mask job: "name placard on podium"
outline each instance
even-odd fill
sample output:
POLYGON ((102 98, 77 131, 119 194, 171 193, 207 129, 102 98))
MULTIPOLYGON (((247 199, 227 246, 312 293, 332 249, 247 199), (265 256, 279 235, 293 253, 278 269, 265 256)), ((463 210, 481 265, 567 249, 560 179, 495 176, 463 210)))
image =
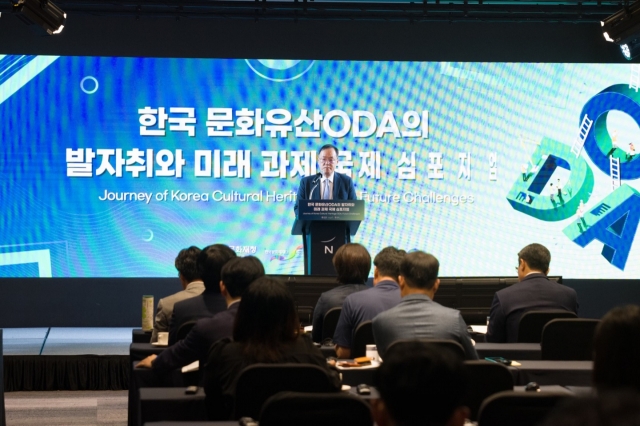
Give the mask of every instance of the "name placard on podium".
POLYGON ((360 223, 364 218, 365 202, 361 200, 300 200, 298 206, 298 215, 292 230, 292 235, 304 235, 305 274, 312 275, 336 275, 332 263, 332 259, 335 252, 341 246, 350 241, 350 237, 356 234, 360 223))
POLYGON ((300 203, 298 210, 298 220, 309 221, 321 220, 326 221, 360 221, 364 219, 364 201, 360 200, 312 200, 306 203, 300 203))

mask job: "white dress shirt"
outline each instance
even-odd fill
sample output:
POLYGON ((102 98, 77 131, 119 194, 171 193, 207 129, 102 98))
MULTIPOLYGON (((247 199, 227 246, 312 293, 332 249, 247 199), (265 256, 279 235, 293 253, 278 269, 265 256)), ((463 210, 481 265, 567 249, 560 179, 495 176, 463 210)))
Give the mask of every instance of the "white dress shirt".
POLYGON ((326 183, 325 183, 328 179, 329 183, 329 193, 332 195, 329 195, 329 199, 332 199, 333 189, 333 182, 335 173, 334 173, 329 177, 328 178, 323 176, 321 180, 321 186, 320 184, 321 190, 321 199, 325 199, 324 195, 326 183))

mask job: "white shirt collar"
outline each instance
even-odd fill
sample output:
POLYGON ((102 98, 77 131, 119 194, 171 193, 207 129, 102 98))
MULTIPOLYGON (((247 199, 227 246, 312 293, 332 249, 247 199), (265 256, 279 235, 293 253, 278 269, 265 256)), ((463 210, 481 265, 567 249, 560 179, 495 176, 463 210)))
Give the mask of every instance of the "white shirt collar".
POLYGON ((335 173, 336 172, 332 173, 330 177, 328 177, 328 178, 323 175, 321 180, 323 184, 325 180, 329 180, 332 184, 333 182, 335 173))

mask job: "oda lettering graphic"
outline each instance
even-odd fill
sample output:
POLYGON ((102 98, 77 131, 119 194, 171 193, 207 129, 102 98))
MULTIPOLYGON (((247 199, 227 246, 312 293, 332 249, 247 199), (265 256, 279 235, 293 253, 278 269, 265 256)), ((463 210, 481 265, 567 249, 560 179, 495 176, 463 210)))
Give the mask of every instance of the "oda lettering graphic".
POLYGON ((582 109, 579 122, 581 134, 572 147, 546 137, 542 139, 530 159, 531 169, 523 166, 522 178, 518 178, 507 195, 507 199, 514 209, 543 221, 559 221, 578 216, 573 222, 563 229, 563 233, 580 247, 585 247, 596 239, 603 244, 602 256, 615 267, 624 270, 640 220, 640 193, 626 184, 621 184, 621 180, 634 180, 640 178, 640 164, 634 151, 629 152, 618 145, 617 134, 609 134, 606 126, 608 112, 619 111, 629 114, 640 126, 640 94, 626 85, 620 84, 606 88, 591 98, 582 109), (595 166, 611 177, 613 191, 588 212, 584 207, 591 195, 594 185, 594 175, 587 163, 580 155, 583 149, 595 166), (557 168, 563 168, 570 172, 568 180, 559 188, 550 181, 557 168))

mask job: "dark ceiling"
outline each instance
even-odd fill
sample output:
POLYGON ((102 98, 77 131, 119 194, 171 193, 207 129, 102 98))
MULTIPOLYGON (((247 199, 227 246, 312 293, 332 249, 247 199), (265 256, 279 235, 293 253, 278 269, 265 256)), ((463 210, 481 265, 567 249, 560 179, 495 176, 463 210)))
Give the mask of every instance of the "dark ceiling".
MULTIPOLYGON (((465 0, 445 1, 436 0, 410 1, 334 1, 312 0, 273 1, 263 0, 235 0, 229 1, 193 0, 56 0, 55 4, 69 14, 84 14, 96 16, 125 16, 181 18, 222 18, 262 20, 268 19, 317 20, 365 20, 427 22, 433 21, 448 22, 540 22, 591 23, 596 22, 625 7, 625 2, 619 1, 499 1, 465 0)), ((11 11, 11 2, 0 5, 0 11, 11 11)))

